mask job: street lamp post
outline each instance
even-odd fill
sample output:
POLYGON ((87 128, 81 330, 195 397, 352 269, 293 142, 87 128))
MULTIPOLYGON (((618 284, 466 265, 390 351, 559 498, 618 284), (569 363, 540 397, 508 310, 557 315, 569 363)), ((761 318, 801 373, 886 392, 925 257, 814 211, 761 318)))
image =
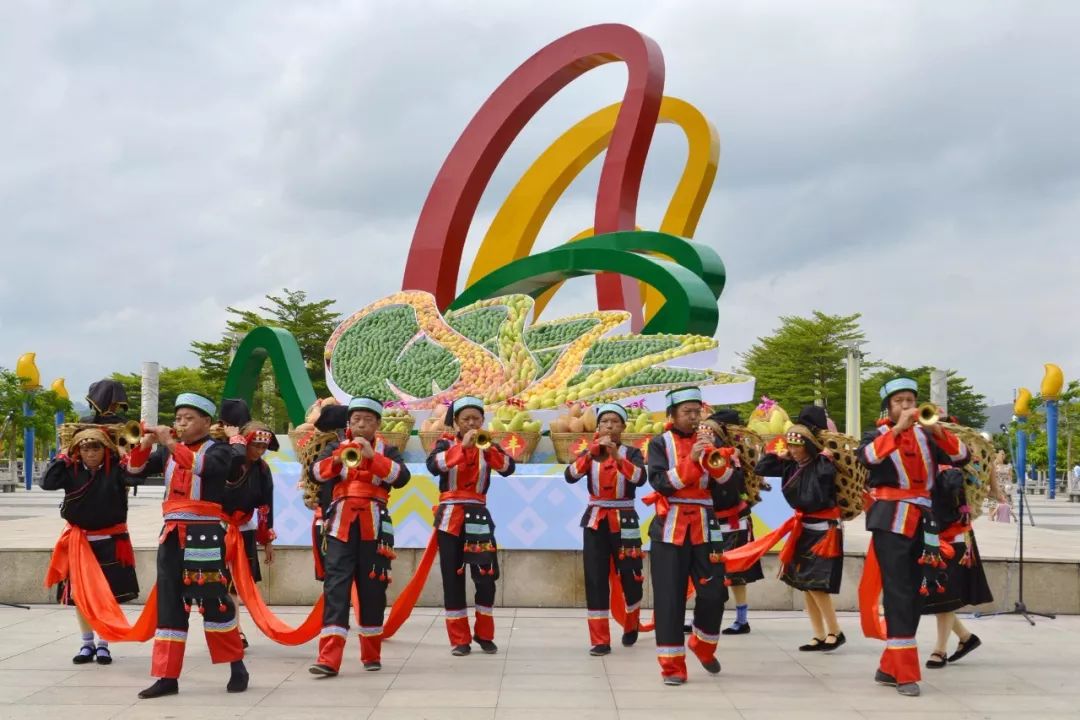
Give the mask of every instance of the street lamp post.
POLYGON ((23 381, 22 388, 25 392, 23 406, 23 411, 26 422, 24 430, 24 474, 25 488, 31 491, 33 478, 34 444, 35 436, 32 424, 33 410, 33 393, 40 389, 40 374, 35 362, 35 353, 30 352, 21 355, 16 364, 16 374, 23 381))
POLYGON ((861 360, 863 356, 859 349, 862 342, 855 340, 850 340, 842 343, 847 349, 846 370, 845 434, 858 438, 861 434, 861 360))
POLYGON ((1040 392, 1046 403, 1047 440, 1048 458, 1048 498, 1052 500, 1056 498, 1056 466, 1058 415, 1058 404, 1063 384, 1063 373, 1060 367, 1049 363, 1044 365, 1045 371, 1040 392))
MULTIPOLYGON (((50 454, 50 458, 61 452, 60 441, 60 427, 64 422, 64 414, 63 410, 57 410, 54 418, 56 431, 55 436, 55 448, 50 454)), ((69 394, 66 388, 64 378, 58 378, 51 384, 50 389, 60 397, 65 400, 69 400, 69 394)))

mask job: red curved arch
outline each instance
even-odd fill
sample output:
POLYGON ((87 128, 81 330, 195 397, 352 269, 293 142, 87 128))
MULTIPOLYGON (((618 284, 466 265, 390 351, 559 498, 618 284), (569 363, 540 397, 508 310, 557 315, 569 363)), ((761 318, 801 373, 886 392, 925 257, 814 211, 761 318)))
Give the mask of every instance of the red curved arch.
MULTIPOLYGON (((661 50, 655 42, 627 25, 603 24, 577 30, 542 48, 507 77, 476 113, 451 150, 432 185, 421 212, 407 259, 402 288, 432 292, 441 310, 449 306, 455 296, 463 246, 478 203, 498 163, 523 127, 548 100, 577 77, 600 65, 618 61, 627 63, 628 82, 600 176, 594 219, 597 234, 635 228, 637 199, 645 160, 656 125, 663 92, 664 64, 661 50)), ((600 309, 629 309, 635 330, 642 324, 637 282, 617 275, 597 276, 597 298, 600 309)))

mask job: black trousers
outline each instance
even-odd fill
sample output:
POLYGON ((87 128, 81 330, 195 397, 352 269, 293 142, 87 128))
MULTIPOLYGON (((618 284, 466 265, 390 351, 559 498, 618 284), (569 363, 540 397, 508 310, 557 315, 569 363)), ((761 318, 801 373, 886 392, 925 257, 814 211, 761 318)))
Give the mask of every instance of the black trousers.
MULTIPOLYGON (((187 631, 189 624, 189 611, 185 609, 184 597, 187 587, 182 582, 184 550, 180 547, 178 533, 174 531, 169 533, 164 542, 158 545, 156 582, 157 590, 158 628, 187 631)), ((229 623, 236 618, 236 606, 226 591, 225 586, 221 586, 220 596, 217 602, 205 602, 204 623, 229 623), (220 609, 221 604, 225 605, 225 610, 220 609)), ((189 534, 196 531, 215 532, 220 536, 221 553, 224 558, 224 544, 225 530, 218 524, 192 524, 187 525, 189 534)))
MULTIPOLYGON (((613 560, 618 568, 618 555, 622 545, 621 532, 609 532, 606 523, 602 523, 602 527, 598 529, 584 528, 583 533, 583 551, 587 610, 601 610, 610 609, 609 569, 613 560)), ((620 572, 619 576, 626 603, 630 607, 640 602, 643 595, 642 583, 636 581, 630 572, 620 572)))
POLYGON ((693 624, 706 635, 718 635, 728 592, 724 582, 724 568, 722 564, 712 564, 709 559, 710 544, 678 545, 653 540, 651 546, 651 577, 653 585, 656 641, 658 646, 682 646, 684 641, 683 627, 687 601, 686 594, 688 580, 693 579, 696 595, 693 624))
MULTIPOLYGON (((460 537, 441 530, 437 532, 440 566, 442 578, 444 601, 444 608, 448 610, 460 610, 467 607, 466 594, 466 580, 463 572, 460 576, 457 572, 464 564, 464 533, 460 537)), ((493 607, 496 593, 496 580, 500 577, 497 561, 494 566, 495 575, 480 575, 479 568, 473 564, 469 566, 475 589, 474 604, 488 608, 493 607)))
POLYGON ((380 572, 373 578, 369 577, 378 560, 377 540, 361 541, 359 523, 354 521, 349 529, 349 540, 344 542, 335 537, 328 537, 327 542, 324 588, 325 601, 323 617, 323 626, 332 625, 348 628, 352 585, 356 584, 361 608, 361 625, 365 627, 382 627, 386 602, 386 582, 380 579, 380 572))
POLYGON ((923 568, 917 563, 923 552, 923 534, 920 528, 912 538, 885 530, 874 529, 872 533, 872 541, 881 572, 884 611, 888 638, 910 638, 916 635, 922 608, 922 597, 919 593, 923 578, 923 568))

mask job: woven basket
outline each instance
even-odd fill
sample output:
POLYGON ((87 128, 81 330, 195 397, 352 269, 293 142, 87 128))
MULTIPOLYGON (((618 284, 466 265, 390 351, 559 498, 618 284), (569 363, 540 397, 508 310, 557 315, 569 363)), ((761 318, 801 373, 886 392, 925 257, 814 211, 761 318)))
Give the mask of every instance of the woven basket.
POLYGON ((517 435, 524 441, 525 447, 520 456, 517 462, 526 463, 530 460, 532 454, 538 445, 541 436, 539 432, 533 432, 518 431, 514 432, 490 432, 494 442, 505 448, 505 442, 508 437, 512 435, 517 435))
POLYGON ((447 431, 419 431, 418 434, 422 448, 426 454, 430 454, 436 443, 443 435, 447 434, 447 431))
POLYGON ((573 460, 574 456, 572 449, 582 438, 587 440, 592 438, 593 433, 577 432, 549 432, 550 436, 555 453, 556 458, 559 463, 569 463, 573 460))
POLYGON ((406 432, 396 432, 392 433, 380 433, 386 443, 395 447, 400 453, 404 453, 410 434, 406 432))

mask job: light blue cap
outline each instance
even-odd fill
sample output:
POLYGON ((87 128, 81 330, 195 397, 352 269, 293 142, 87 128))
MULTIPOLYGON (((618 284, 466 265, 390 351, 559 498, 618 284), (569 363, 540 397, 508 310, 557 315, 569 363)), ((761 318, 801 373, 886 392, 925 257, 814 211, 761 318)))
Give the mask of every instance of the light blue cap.
POLYGON ((178 395, 174 404, 174 409, 179 409, 185 407, 196 409, 212 417, 216 414, 216 406, 212 401, 195 393, 185 392, 178 395))
POLYGON ((363 410, 371 412, 381 419, 383 412, 383 405, 380 401, 367 397, 355 397, 350 400, 348 408, 350 417, 354 410, 363 410))
POLYGON ((667 392, 667 408, 670 409, 680 404, 687 402, 702 402, 702 394, 700 388, 696 387, 686 387, 667 392))
POLYGON ((628 414, 625 408, 619 404, 615 403, 605 403, 596 408, 596 415, 598 422, 605 413, 613 413, 619 416, 625 424, 628 418, 628 414))
POLYGON ((482 400, 473 396, 464 396, 455 400, 452 406, 452 413, 455 418, 463 410, 470 407, 477 409, 482 413, 484 412, 484 404, 482 400))
POLYGON ((910 378, 904 377, 898 377, 887 382, 880 388, 880 396, 883 401, 895 393, 903 391, 910 391, 918 395, 918 386, 916 381, 910 378))

